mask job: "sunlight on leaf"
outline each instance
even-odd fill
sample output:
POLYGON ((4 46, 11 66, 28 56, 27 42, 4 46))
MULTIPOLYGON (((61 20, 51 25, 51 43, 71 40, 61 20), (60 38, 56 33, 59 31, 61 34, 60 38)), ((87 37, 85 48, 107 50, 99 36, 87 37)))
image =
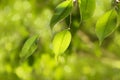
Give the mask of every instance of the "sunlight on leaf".
POLYGON ((64 52, 68 47, 71 41, 71 33, 67 30, 63 30, 65 31, 62 31, 56 34, 54 38, 52 44, 53 42, 53 50, 55 54, 56 55, 60 55, 58 54, 64 53, 64 52))

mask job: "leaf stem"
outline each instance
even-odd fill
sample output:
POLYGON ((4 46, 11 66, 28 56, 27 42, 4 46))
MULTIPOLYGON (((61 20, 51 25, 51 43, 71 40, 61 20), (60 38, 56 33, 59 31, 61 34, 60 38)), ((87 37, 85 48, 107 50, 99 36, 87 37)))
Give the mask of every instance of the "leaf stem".
POLYGON ((70 18, 69 29, 70 29, 72 21, 72 16, 70 12, 70 18))

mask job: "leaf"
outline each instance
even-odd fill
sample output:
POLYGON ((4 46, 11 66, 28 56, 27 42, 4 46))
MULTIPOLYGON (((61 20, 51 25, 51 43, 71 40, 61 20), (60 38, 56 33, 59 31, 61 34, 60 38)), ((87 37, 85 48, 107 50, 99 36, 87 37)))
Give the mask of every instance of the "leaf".
POLYGON ((116 29, 117 25, 117 14, 115 10, 113 9, 107 12, 102 16, 99 18, 96 24, 96 34, 100 42, 100 46, 101 45, 102 41, 108 36, 116 29))
POLYGON ((55 10, 55 13, 51 19, 50 24, 51 27, 53 27, 56 23, 65 18, 71 13, 73 5, 73 0, 69 0, 65 1, 58 5, 55 10))
POLYGON ((35 36, 30 37, 25 43, 23 46, 23 47, 20 54, 20 58, 23 60, 27 59, 28 57, 32 55, 37 48, 36 39, 37 41, 38 35, 33 35, 35 36))
POLYGON ((80 10, 81 20, 85 20, 89 18, 93 15, 96 5, 96 0, 78 0, 79 8, 80 10))
POLYGON ((118 20, 119 20, 118 24, 120 25, 120 2, 118 3, 117 4, 116 9, 118 16, 118 20))
POLYGON ((118 15, 120 15, 120 2, 118 2, 114 4, 115 6, 116 12, 117 10, 118 15))
POLYGON ((62 31, 56 34, 54 38, 52 43, 53 45, 53 50, 56 56, 57 55, 64 53, 64 52, 68 47, 71 41, 71 33, 67 30, 63 30, 65 31, 62 31))

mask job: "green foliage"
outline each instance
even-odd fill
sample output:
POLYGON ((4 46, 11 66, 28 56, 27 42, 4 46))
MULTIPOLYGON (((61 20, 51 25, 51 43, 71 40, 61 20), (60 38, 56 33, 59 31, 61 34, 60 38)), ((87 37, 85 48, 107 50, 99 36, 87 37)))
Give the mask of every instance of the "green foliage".
POLYGON ((120 4, 119 0, 0 0, 0 80, 120 80, 120 23, 120 4), (99 41, 103 45, 99 46, 99 41), (57 65, 55 60, 55 59, 57 59, 57 65), (55 11, 55 13, 52 12, 55 11))
POLYGON ((20 54, 20 58, 23 60, 27 59, 28 57, 32 55, 37 48, 37 42, 36 44, 38 37, 38 35, 34 35, 28 39, 23 46, 20 54))
POLYGON ((93 15, 95 9, 96 1, 97 0, 78 0, 79 4, 80 13, 81 17, 82 22, 83 21, 89 18, 93 15))
POLYGON ((53 27, 56 23, 65 18, 71 13, 73 5, 73 0, 69 0, 65 1, 58 5, 55 10, 55 13, 52 18, 50 24, 51 27, 53 27))
POLYGON ((56 34, 54 38, 52 43, 53 45, 53 50, 56 56, 60 55, 60 54, 64 53, 64 52, 68 47, 71 41, 71 33, 67 30, 63 30, 65 31, 62 31, 56 34))
POLYGON ((100 17, 100 20, 99 18, 96 24, 96 32, 98 39, 99 37, 100 44, 101 44, 103 40, 107 37, 116 29, 117 25, 117 14, 115 10, 114 9, 107 12, 103 15, 100 17))
POLYGON ((117 3, 116 8, 116 10, 118 14, 118 22, 119 20, 118 24, 120 25, 120 3, 117 3))

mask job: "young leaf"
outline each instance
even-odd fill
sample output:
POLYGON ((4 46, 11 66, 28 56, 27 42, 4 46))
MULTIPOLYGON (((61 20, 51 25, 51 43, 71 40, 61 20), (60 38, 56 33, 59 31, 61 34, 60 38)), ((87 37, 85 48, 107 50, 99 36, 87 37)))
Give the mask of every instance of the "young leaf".
POLYGON ((25 43, 21 51, 20 56, 21 59, 24 60, 26 59, 33 54, 33 53, 37 48, 36 39, 37 41, 38 35, 33 35, 35 36, 30 37, 25 43))
POLYGON ((115 10, 113 9, 107 12, 102 16, 99 18, 96 24, 96 34, 100 42, 100 45, 104 39, 108 36, 116 29, 117 25, 117 14, 115 10))
POLYGON ((81 20, 85 20, 89 18, 93 15, 95 8, 96 5, 95 0, 78 0, 79 8, 80 10, 81 20))
POLYGON ((58 54, 64 53, 64 52, 68 47, 71 41, 71 33, 67 30, 63 30, 65 31, 62 31, 56 34, 54 38, 52 43, 53 45, 53 50, 55 54, 56 55, 60 55, 58 54))
POLYGON ((56 23, 65 18, 69 15, 72 10, 73 4, 73 0, 68 0, 66 1, 65 1, 58 5, 55 10, 55 13, 51 19, 50 24, 51 27, 53 27, 56 23))

